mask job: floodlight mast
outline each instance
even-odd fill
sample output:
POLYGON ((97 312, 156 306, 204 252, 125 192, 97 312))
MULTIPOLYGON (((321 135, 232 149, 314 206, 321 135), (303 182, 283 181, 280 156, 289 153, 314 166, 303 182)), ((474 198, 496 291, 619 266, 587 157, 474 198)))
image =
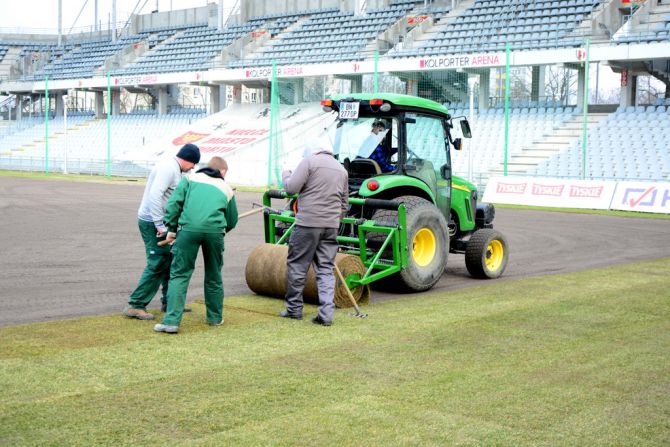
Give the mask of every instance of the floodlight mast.
POLYGON ((112 22, 111 26, 112 40, 113 43, 116 43, 117 39, 116 26, 117 26, 116 21, 116 0, 113 0, 112 5, 112 22))
POLYGON ((58 0, 58 47, 62 46, 62 0, 58 0))
POLYGON ((218 7, 218 27, 219 31, 222 31, 224 27, 224 17, 223 19, 224 13, 224 0, 219 0, 218 7))

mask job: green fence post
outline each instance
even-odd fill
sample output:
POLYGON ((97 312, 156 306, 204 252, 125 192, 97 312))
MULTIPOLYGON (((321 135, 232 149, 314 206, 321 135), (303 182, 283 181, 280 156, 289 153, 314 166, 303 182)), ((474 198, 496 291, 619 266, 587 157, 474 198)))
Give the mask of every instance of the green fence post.
MULTIPOLYGON (((277 144, 277 137, 275 134, 277 130, 279 110, 278 109, 278 89, 276 71, 276 61, 273 59, 272 64, 271 91, 270 124, 270 129, 268 155, 268 170, 267 185, 269 188, 272 184, 272 174, 274 165, 277 163, 277 152, 276 148, 277 144)), ((281 183, 281 179, 279 179, 279 183, 281 183)))
POLYGON ((107 176, 111 178, 111 105, 112 101, 111 92, 111 78, 110 71, 108 71, 107 76, 107 92, 108 96, 107 117, 107 176))
POLYGON ((584 78, 583 107, 583 123, 582 146, 581 178, 583 181, 586 177, 586 170, 587 148, 588 141, 587 137, 588 129, 588 109, 589 81, 590 59, 590 39, 586 37, 585 80, 584 78))
POLYGON ((378 50, 375 50, 374 57, 374 67, 373 88, 373 93, 376 95, 378 92, 378 68, 379 54, 378 50))
POLYGON ((508 155, 509 133, 509 102, 510 80, 510 58, 511 48, 509 42, 506 45, 506 59, 505 82, 505 106, 504 129, 504 176, 508 176, 508 155))
POLYGON ((49 144, 48 122, 49 114, 49 98, 48 79, 48 75, 45 75, 45 104, 46 102, 45 111, 45 174, 49 175, 49 152, 48 148, 49 144))

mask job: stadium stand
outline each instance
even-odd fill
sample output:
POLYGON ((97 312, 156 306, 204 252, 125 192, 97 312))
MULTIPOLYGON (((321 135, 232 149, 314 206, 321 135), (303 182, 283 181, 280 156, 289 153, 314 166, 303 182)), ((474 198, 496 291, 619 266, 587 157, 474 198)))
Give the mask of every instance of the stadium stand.
POLYGON ((328 9, 313 13, 307 18, 297 23, 297 28, 277 37, 273 43, 256 54, 252 54, 247 58, 231 63, 231 67, 271 65, 273 60, 280 64, 288 64, 300 62, 313 63, 331 61, 347 61, 364 60, 364 48, 383 31, 415 7, 415 2, 399 2, 383 10, 369 11, 364 16, 354 16, 354 12, 341 12, 336 9, 328 9))
MULTIPOLYGON (((166 115, 128 114, 115 117, 111 135, 111 156, 114 157, 132 148, 140 150, 158 138, 163 137, 167 129, 176 130, 204 117, 203 113, 176 113, 166 115)), ((107 121, 89 116, 68 116, 68 128, 67 149, 69 157, 88 159, 105 159, 107 155, 107 121)), ((34 119, 32 126, 12 132, 9 128, 4 130, 9 134, 3 137, 2 153, 25 157, 44 156, 44 144, 45 124, 43 119, 34 119)), ((64 157, 65 148, 64 130, 64 118, 55 118, 49 121, 50 141, 49 151, 53 157, 64 157)))
MULTIPOLYGON (((554 133, 575 116, 575 109, 570 107, 566 108, 524 107, 510 109, 509 130, 509 156, 520 154, 523 149, 535 141, 540 141, 546 136, 554 133)), ((466 143, 473 153, 474 174, 481 177, 501 164, 504 159, 504 110, 498 109, 485 109, 477 115, 473 123, 473 139, 466 143)), ((463 173, 467 172, 468 154, 464 151, 453 153, 454 172, 463 173)), ((469 110, 463 110, 455 109, 451 112, 454 116, 469 115, 469 110)))
POLYGON ((238 38, 247 34, 256 28, 259 23, 250 22, 239 26, 231 26, 222 31, 206 26, 196 26, 181 30, 169 36, 167 32, 161 35, 167 38, 153 47, 151 51, 142 56, 135 62, 120 70, 115 70, 115 74, 135 74, 159 72, 168 72, 189 71, 206 69, 211 60, 220 53, 222 49, 238 38))
POLYGON ((534 49, 577 46, 583 44, 584 36, 577 36, 572 33, 583 20, 587 19, 594 9, 604 2, 604 0, 578 0, 570 2, 563 2, 547 0, 532 1, 528 0, 486 0, 476 2, 453 20, 449 20, 443 31, 411 48, 393 49, 388 55, 395 57, 405 57, 419 55, 451 54, 478 51, 503 51, 507 42, 515 49, 534 49))
MULTIPOLYGON (((626 14, 625 8, 612 0, 465 0, 460 2, 436 1, 390 0, 384 8, 356 11, 333 8, 307 9, 260 14, 232 21, 221 30, 206 20, 151 27, 125 28, 114 43, 110 38, 73 37, 60 46, 53 42, 4 40, 0 45, 0 79, 13 76, 17 81, 83 80, 104 75, 108 69, 116 76, 205 71, 214 68, 248 68, 278 65, 370 61, 377 50, 386 59, 499 52, 509 43, 514 51, 581 48, 586 37, 593 37, 596 44, 613 46, 670 41, 670 3, 655 1, 634 7, 620 22, 612 21, 606 34, 600 18, 614 12, 626 14)), ((666 142, 670 140, 670 93, 648 106, 611 108, 599 118, 589 113, 587 174, 596 178, 670 179, 670 151, 666 142)), ((525 168, 524 173, 545 176, 579 176, 581 167, 580 122, 582 118, 573 96, 569 108, 540 98, 510 100, 509 157, 523 157, 535 145, 555 145, 555 155, 548 155, 525 168), (562 133, 572 135, 564 144, 556 144, 551 136, 562 133)), ((114 110, 110 152, 115 156, 150 146, 159 139, 208 118, 205 110, 171 105, 160 109, 155 103, 147 111, 114 110)), ((504 155, 504 117, 502 109, 481 107, 473 123, 473 139, 465 144, 473 150, 474 173, 481 179, 500 168, 504 155)), ((21 122, 0 127, 0 167, 8 167, 7 158, 38 158, 44 156, 44 118, 24 115, 21 122)), ((101 108, 96 120, 88 109, 80 112, 68 110, 68 154, 72 157, 99 159, 102 147, 106 148, 106 122, 101 108)), ((466 85, 467 73, 450 70, 453 80, 439 79, 444 70, 418 72, 406 77, 390 73, 403 81, 416 80, 416 94, 454 103, 453 115, 470 115, 462 94, 450 96, 449 90, 456 80, 466 85)), ((645 71, 664 82, 670 80, 667 58, 619 66, 617 70, 645 71)), ((64 124, 61 116, 49 120, 50 157, 64 156, 64 124)), ((297 103, 292 111, 299 121, 313 119, 318 114, 305 103, 297 103)), ((468 151, 453 153, 454 172, 462 174, 467 171, 468 151)), ((127 90, 143 91, 157 102, 159 87, 165 96, 165 86, 127 86, 127 90)), ((267 89, 267 79, 235 80, 236 87, 267 89)), ((248 109, 266 118, 267 104, 258 104, 248 109)), ((22 102, 39 100, 39 92, 24 91, 22 102)), ((430 131, 422 125, 414 130, 419 140, 430 131)), ((499 104, 500 97, 487 97, 491 106, 499 104)), ((15 108, 17 101, 10 100, 1 103, 15 108)), ((269 101, 268 90, 257 97, 269 101)), ((228 121, 236 119, 232 111, 228 121)), ((319 6, 324 2, 307 2, 319 6)))
MULTIPOLYGON (((670 116, 670 112, 665 105, 653 106, 645 106, 619 108, 615 113, 610 115, 594 129, 589 132, 587 151, 587 173, 589 177, 613 179, 670 180, 670 116)), ((580 142, 575 142, 566 150, 541 163, 537 167, 530 170, 530 174, 541 176, 563 177, 580 176, 582 150, 580 142)))

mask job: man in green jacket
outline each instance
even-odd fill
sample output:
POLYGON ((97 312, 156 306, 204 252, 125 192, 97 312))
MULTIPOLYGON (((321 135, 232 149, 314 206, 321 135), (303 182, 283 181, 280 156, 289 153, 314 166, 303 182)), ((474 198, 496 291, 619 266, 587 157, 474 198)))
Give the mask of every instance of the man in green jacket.
POLYGON ((167 241, 172 244, 172 260, 167 300, 167 311, 161 324, 155 325, 154 330, 158 332, 177 333, 183 314, 187 290, 195 266, 198 250, 202 247, 205 271, 204 290, 207 323, 211 325, 219 325, 223 323, 223 287, 221 270, 223 266, 224 234, 232 230, 237 224, 238 214, 233 189, 223 180, 228 168, 226 161, 219 157, 213 157, 206 167, 182 179, 168 201, 164 217, 168 232, 167 241), (179 238, 176 233, 179 226, 179 238))

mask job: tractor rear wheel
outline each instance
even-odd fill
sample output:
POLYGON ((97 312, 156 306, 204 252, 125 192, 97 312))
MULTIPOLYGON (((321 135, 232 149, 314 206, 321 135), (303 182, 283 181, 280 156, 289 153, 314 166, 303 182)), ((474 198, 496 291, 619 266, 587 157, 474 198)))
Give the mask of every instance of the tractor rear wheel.
POLYGON ((508 260, 508 244, 503 234, 493 229, 481 229, 474 232, 468 241, 465 254, 465 260, 467 269, 472 276, 476 278, 487 279, 492 279, 500 277, 505 270, 508 260))
MULTIPOLYGON (((413 196, 401 196, 394 200, 405 203, 406 211, 408 252, 408 266, 398 273, 381 280, 383 286, 403 289, 416 292, 430 289, 438 282, 446 267, 449 250, 449 239, 447 235, 447 221, 434 204, 422 198, 413 196)), ((397 211, 379 210, 372 216, 375 221, 383 225, 397 225, 397 211)))

